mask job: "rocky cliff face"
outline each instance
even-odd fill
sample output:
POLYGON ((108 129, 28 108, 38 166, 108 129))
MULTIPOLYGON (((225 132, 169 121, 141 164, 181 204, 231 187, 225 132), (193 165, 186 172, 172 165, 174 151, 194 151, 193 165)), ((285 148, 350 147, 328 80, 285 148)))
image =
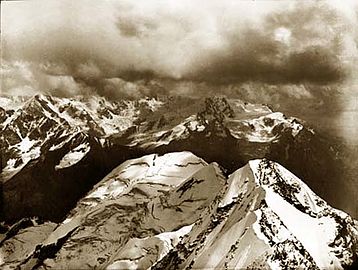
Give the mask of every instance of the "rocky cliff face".
POLYGON ((111 172, 80 200, 63 221, 55 227, 48 223, 23 228, 14 236, 8 236, 1 246, 1 254, 8 254, 1 258, 1 267, 18 267, 22 269, 148 269, 240 269, 244 268, 299 269, 340 269, 352 266, 357 263, 357 250, 358 232, 353 219, 345 213, 330 206, 313 192, 306 184, 279 164, 265 159, 251 160, 244 166, 226 177, 217 163, 209 163, 189 152, 176 152, 160 156, 153 154, 126 161, 111 172), (33 235, 30 241, 21 249, 14 248, 18 243, 26 240, 29 234, 33 235))

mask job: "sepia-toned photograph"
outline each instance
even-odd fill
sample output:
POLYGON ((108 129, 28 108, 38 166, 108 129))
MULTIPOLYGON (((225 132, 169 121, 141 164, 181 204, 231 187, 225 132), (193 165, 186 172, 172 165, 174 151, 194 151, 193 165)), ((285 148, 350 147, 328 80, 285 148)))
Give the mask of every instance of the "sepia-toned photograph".
POLYGON ((298 269, 358 269, 358 0, 18 0, 1 0, 0 65, 0 270, 105 269, 111 270, 144 269, 242 270, 247 269, 298 269))

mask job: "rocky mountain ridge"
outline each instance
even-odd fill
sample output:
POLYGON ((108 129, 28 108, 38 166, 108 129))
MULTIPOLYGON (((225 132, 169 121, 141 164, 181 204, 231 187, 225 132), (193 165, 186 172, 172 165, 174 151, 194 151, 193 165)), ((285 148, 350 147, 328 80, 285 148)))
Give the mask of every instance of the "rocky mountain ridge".
POLYGON ((126 161, 111 172, 80 200, 63 221, 56 225, 45 223, 20 229, 16 235, 7 237, 0 247, 2 256, 0 263, 5 269, 56 269, 60 268, 103 269, 244 269, 250 268, 269 269, 340 269, 352 267, 357 264, 357 251, 358 231, 353 219, 345 213, 330 206, 313 192, 307 185, 279 164, 265 159, 253 160, 227 177, 217 163, 209 163, 189 152, 177 152, 163 155, 152 154, 126 161), (27 244, 20 249, 18 243, 28 239, 27 244))
POLYGON ((116 166, 125 160, 153 153, 163 154, 174 151, 190 151, 210 162, 217 162, 230 173, 245 165, 249 160, 257 158, 267 158, 280 163, 305 180, 313 190, 332 204, 353 214, 351 199, 354 194, 349 181, 342 181, 339 176, 340 161, 336 157, 336 152, 330 145, 300 120, 271 110, 267 105, 249 103, 238 100, 221 97, 208 98, 203 101, 188 98, 172 97, 148 98, 137 100, 109 101, 101 97, 86 97, 60 98, 43 95, 38 95, 30 98, 0 97, 1 129, 0 141, 2 170, 1 174, 2 190, 2 219, 13 222, 25 216, 38 216, 55 221, 60 221, 79 199, 116 166), (68 199, 64 205, 60 202, 65 193, 68 199), (26 198, 27 206, 22 203, 26 198))

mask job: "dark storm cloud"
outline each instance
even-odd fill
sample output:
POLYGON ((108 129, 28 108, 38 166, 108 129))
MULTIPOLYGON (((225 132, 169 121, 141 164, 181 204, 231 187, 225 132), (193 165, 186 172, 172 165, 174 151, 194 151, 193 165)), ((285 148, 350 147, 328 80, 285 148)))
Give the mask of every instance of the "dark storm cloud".
POLYGON ((274 12, 266 16, 260 26, 248 26, 244 30, 237 32, 233 30, 226 34, 229 46, 224 52, 203 60, 207 63, 191 75, 193 79, 199 78, 203 80, 209 79, 214 82, 257 81, 272 83, 295 83, 310 82, 324 84, 338 81, 344 79, 347 74, 347 70, 341 59, 343 49, 342 38, 350 30, 345 27, 345 20, 333 9, 319 2, 300 5, 290 10, 283 12, 274 12))
MULTIPOLYGON (((165 91, 162 87, 147 86, 149 80, 159 78, 178 82, 189 81, 213 84, 227 84, 248 82, 296 84, 303 83, 325 84, 340 81, 347 75, 347 65, 342 59, 346 44, 341 42, 352 34, 346 25, 348 18, 343 13, 325 2, 257 1, 185 1, 101 1, 94 4, 90 1, 27 1, 6 3, 2 10, 2 72, 3 76, 2 91, 8 93, 28 93, 42 91, 63 95, 69 95, 95 92, 119 97, 143 95, 165 91), (140 81, 134 84, 127 81, 140 81)), ((198 86, 192 89, 203 89, 198 86)))

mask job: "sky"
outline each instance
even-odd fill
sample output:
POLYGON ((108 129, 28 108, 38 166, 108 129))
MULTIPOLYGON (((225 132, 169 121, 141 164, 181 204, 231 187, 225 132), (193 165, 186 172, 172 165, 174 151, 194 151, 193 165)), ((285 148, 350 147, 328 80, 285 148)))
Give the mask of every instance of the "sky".
POLYGON ((130 81, 157 79, 205 83, 216 85, 240 84, 250 82, 273 84, 330 84, 346 80, 352 70, 352 58, 357 56, 356 40, 357 12, 355 1, 216 1, 189 0, 173 1, 148 0, 144 1, 86 1, 11 1, 1 2, 1 52, 3 81, 1 87, 1 92, 18 94, 42 91, 62 95, 70 95, 90 91, 106 93, 104 89, 120 88, 121 84, 130 81))
POLYGON ((30 0, 26 1, 1 1, 1 94, 16 95, 32 95, 40 92, 60 96, 68 96, 88 94, 97 94, 113 98, 134 98, 159 94, 200 96, 215 94, 221 94, 269 103, 309 102, 340 111, 341 118, 337 118, 337 123, 349 123, 350 134, 356 117, 351 111, 357 111, 358 82, 356 73, 358 62, 358 4, 355 0, 303 1, 285 1, 187 0, 99 1, 79 0, 73 1, 30 0))

